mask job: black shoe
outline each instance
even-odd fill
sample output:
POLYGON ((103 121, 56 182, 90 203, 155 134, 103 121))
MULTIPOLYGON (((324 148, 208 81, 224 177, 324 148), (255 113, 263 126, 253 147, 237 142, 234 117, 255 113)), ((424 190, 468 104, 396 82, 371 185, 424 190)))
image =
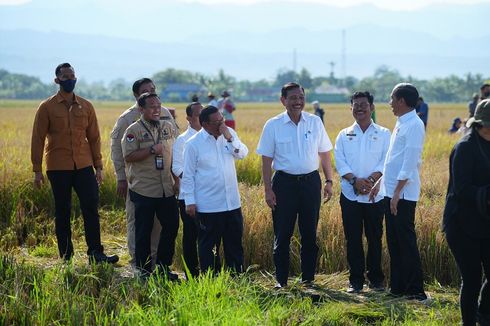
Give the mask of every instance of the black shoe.
POLYGON ((346 292, 352 294, 358 294, 362 292, 363 287, 361 286, 357 286, 350 284, 346 292))
POLYGON ((167 271, 166 275, 165 273, 166 278, 170 281, 178 281, 179 279, 178 274, 174 273, 170 271, 167 271))
POLYGON ((96 252, 94 253, 93 253, 88 256, 89 262, 90 264, 95 263, 97 264, 101 263, 105 263, 114 264, 118 262, 119 261, 119 257, 116 255, 108 256, 106 255, 102 252, 96 252))
POLYGON ((378 282, 380 283, 370 283, 369 285, 369 289, 370 289, 377 292, 381 292, 385 291, 385 288, 382 282, 378 282))
POLYGON ((427 298, 427 296, 423 291, 422 293, 407 295, 406 298, 408 300, 415 300, 420 302, 424 302, 427 298))

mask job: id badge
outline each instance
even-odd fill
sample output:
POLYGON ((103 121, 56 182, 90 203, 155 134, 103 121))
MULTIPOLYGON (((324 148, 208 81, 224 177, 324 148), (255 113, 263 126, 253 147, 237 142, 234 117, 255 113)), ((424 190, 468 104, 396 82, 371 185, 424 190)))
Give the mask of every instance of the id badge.
POLYGON ((162 170, 164 169, 164 165, 163 156, 158 155, 156 156, 155 157, 155 166, 157 170, 162 170))

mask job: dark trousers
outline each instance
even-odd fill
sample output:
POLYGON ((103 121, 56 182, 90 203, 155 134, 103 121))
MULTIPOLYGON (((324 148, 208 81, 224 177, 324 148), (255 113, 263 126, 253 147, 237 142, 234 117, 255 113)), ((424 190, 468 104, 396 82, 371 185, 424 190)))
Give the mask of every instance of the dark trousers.
POLYGON ((385 197, 384 201, 385 207, 387 244, 390 256, 390 285, 392 294, 401 295, 420 295, 425 296, 423 284, 423 275, 422 271, 419 251, 417 245, 414 220, 415 218, 415 210, 417 202, 400 199, 398 203, 397 212, 396 216, 392 215, 390 209, 390 202, 391 198, 385 197))
POLYGON ((488 281, 490 274, 490 238, 482 239, 473 238, 465 234, 461 229, 456 226, 451 226, 446 229, 446 238, 449 246, 454 256, 462 278, 460 298, 460 303, 463 325, 475 325, 478 314, 488 317, 487 324, 480 320, 480 325, 489 325, 490 319, 490 285, 488 281), (486 277, 482 286, 482 267, 486 277), (480 295, 480 303, 477 302, 480 295))
POLYGON ((276 197, 276 208, 272 211, 274 235, 274 246, 273 255, 276 272, 276 278, 279 284, 287 284, 289 269, 289 260, 290 242, 297 219, 301 240, 301 259, 302 281, 313 281, 316 267, 318 248, 316 235, 321 199, 321 180, 318 171, 299 177, 290 175, 278 170, 274 175, 272 184, 272 188, 276 197))
POLYGON ((182 239, 183 253, 184 261, 186 266, 192 276, 196 276, 199 274, 198 257, 197 245, 198 233, 199 229, 197 219, 191 217, 186 213, 185 208, 185 204, 184 200, 179 200, 179 204, 180 214, 183 225, 183 235, 182 239))
POLYGON ((349 276, 350 284, 358 288, 362 288, 364 281, 364 273, 367 265, 367 271, 366 275, 370 283, 374 285, 380 285, 384 280, 384 275, 381 269, 381 260, 384 208, 382 200, 376 203, 360 203, 356 201, 351 201, 341 194, 340 201, 344 231, 347 248, 347 259, 349 264, 350 278, 349 276), (368 245, 366 261, 363 248, 363 230, 366 237, 368 245))
POLYGON ((224 212, 208 213, 197 213, 199 224, 198 243, 199 259, 201 271, 205 272, 209 269, 214 270, 219 263, 216 259, 221 241, 223 241, 225 264, 229 268, 234 272, 239 273, 243 272, 243 248, 242 244, 243 226, 243 218, 241 208, 224 212))
POLYGON ((177 201, 174 196, 168 197, 154 198, 141 195, 129 189, 130 200, 134 203, 135 209, 135 261, 137 268, 146 273, 150 273, 152 265, 150 255, 151 249, 151 235, 155 214, 158 219, 162 227, 157 253, 156 265, 161 267, 167 271, 172 262, 175 249, 175 241, 177 234, 179 225, 178 208, 177 201))
POLYGON ((85 237, 88 249, 87 254, 91 254, 95 252, 103 252, 100 235, 100 226, 98 210, 99 196, 98 187, 93 168, 92 166, 76 170, 63 170, 47 171, 47 175, 49 179, 54 197, 55 203, 55 227, 59 253, 60 257, 68 260, 72 257, 74 252, 71 237, 71 224, 70 220, 71 212, 71 196, 73 188, 78 196, 84 222, 85 237))

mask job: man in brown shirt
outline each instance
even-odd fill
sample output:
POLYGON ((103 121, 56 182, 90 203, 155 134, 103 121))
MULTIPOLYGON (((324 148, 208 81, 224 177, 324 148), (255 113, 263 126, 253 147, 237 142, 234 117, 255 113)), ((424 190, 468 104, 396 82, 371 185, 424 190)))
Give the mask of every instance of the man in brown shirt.
POLYGON ((167 279, 174 280, 178 278, 176 274, 170 272, 170 266, 172 262, 179 223, 177 202, 175 196, 178 191, 178 179, 171 173, 172 149, 176 131, 172 123, 166 120, 160 120, 161 108, 161 103, 156 93, 143 93, 138 99, 138 105, 142 113, 141 118, 127 128, 121 141, 123 154, 127 165, 127 177, 130 199, 133 203, 135 208, 135 259, 136 266, 145 277, 152 272, 150 253, 150 240, 153 224, 153 219, 156 214, 162 228, 158 245, 156 265, 167 279))
POLYGON ((98 183, 102 183, 102 169, 100 135, 94 108, 90 102, 74 94, 73 91, 77 80, 74 69, 69 63, 64 63, 57 66, 55 73, 55 83, 61 86, 57 93, 41 103, 36 113, 33 128, 31 146, 31 159, 35 175, 34 182, 36 187, 40 187, 44 180, 42 169, 42 159, 44 151, 46 157, 47 175, 51 185, 55 201, 55 226, 60 257, 66 260, 70 260, 74 253, 71 238, 70 216, 71 210, 71 192, 73 187, 78 196, 84 221, 85 234, 88 250, 89 262, 101 262, 116 263, 119 259, 117 255, 111 256, 105 256, 100 237, 100 226, 98 210, 98 183), (46 137, 48 141, 45 148, 46 137), (96 170, 94 175, 94 166, 96 170))

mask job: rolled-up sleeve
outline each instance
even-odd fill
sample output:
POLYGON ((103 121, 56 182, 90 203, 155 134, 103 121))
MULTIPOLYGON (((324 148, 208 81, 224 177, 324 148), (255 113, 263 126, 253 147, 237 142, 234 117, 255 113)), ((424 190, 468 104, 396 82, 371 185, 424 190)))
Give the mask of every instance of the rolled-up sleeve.
POLYGON ((231 144, 234 149, 232 153, 233 156, 237 159, 241 159, 245 158, 248 154, 248 147, 243 143, 241 141, 238 136, 236 132, 231 129, 230 130, 230 131, 233 137, 233 142, 232 140, 231 144))
POLYGON ((420 165, 424 139, 425 134, 423 129, 419 130, 413 130, 409 136, 405 136, 406 147, 403 156, 403 161, 401 169, 397 176, 397 180, 411 180, 415 174, 420 165))

